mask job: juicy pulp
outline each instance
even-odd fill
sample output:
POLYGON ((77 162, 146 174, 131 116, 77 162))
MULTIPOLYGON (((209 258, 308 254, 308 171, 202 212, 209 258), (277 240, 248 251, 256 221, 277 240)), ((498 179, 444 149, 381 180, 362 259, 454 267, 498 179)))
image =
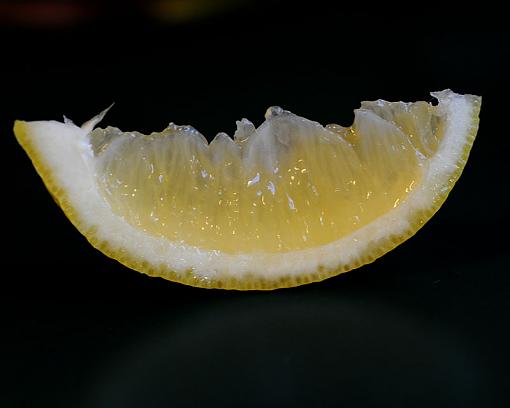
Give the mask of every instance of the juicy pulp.
POLYGON ((136 132, 122 132, 115 128, 96 129, 90 135, 95 161, 97 182, 114 213, 149 234, 200 248, 230 253, 285 252, 317 247, 348 235, 401 204, 420 181, 428 158, 435 153, 443 134, 442 121, 443 113, 440 107, 423 102, 407 103, 365 102, 357 112, 354 124, 349 128, 333 125, 325 127, 275 107, 268 110, 266 121, 257 129, 246 119, 240 120, 234 140, 221 132, 208 146, 204 137, 193 128, 171 125, 161 133, 142 135, 136 132))

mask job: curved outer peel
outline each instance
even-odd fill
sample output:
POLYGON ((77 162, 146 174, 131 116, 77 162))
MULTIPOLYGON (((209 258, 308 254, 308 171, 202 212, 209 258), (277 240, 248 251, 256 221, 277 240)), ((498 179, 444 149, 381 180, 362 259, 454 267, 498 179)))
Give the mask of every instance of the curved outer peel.
POLYGON ((462 172, 477 131, 481 97, 458 95, 448 90, 432 94, 438 99, 448 118, 443 139, 436 154, 430 159, 421 183, 401 205, 350 235, 320 247, 284 253, 230 254, 201 249, 150 235, 130 225, 121 217, 113 214, 97 189, 93 167, 93 156, 86 136, 102 117, 104 111, 81 128, 69 122, 45 121, 28 122, 16 121, 14 131, 19 142, 28 153, 38 173, 69 219, 94 247, 125 265, 140 272, 199 287, 234 289, 270 289, 294 286, 327 278, 371 262, 412 236, 438 210, 462 172))

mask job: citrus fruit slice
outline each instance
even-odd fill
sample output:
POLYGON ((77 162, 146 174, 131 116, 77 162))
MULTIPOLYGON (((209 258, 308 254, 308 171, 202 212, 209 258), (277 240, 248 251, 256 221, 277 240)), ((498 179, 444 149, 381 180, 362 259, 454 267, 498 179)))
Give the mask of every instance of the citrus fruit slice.
POLYGON ((323 126, 276 107, 268 108, 265 122, 257 128, 246 119, 239 121, 233 139, 221 132, 210 143, 193 127, 170 124, 163 132, 146 135, 135 132, 123 132, 116 128, 94 129, 104 112, 79 127, 68 121, 15 121, 14 134, 32 160, 48 189, 74 225, 99 250, 131 268, 146 274, 200 287, 242 289, 269 289, 294 286, 327 278, 371 262, 413 235, 438 209, 461 174, 477 131, 481 98, 473 95, 460 95, 447 90, 431 94, 439 101, 437 105, 424 102, 411 103, 378 101, 361 103, 352 126, 347 128, 336 125, 323 126))

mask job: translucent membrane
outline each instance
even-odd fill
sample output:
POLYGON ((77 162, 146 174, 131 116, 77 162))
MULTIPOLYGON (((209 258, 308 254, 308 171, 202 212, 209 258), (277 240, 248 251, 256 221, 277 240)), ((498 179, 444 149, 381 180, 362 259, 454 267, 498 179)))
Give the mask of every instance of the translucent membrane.
POLYGON ((171 125, 161 133, 145 135, 134 132, 124 133, 115 128, 97 129, 91 133, 91 143, 96 159, 97 181, 114 213, 150 234, 206 249, 213 249, 231 253, 276 252, 292 251, 324 245, 347 235, 404 202, 420 179, 428 158, 436 151, 443 132, 441 112, 438 108, 424 102, 412 103, 365 102, 356 113, 355 121, 351 129, 332 124, 325 127, 275 107, 268 110, 265 122, 257 129, 246 119, 240 120, 233 140, 222 132, 209 144, 201 134, 192 128, 171 125))

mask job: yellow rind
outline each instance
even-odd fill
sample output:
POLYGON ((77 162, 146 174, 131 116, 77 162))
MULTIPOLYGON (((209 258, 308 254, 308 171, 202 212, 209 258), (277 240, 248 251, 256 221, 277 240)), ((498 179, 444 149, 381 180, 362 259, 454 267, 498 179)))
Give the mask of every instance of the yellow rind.
POLYGON ((70 204, 65 191, 57 185, 48 167, 31 142, 27 122, 16 120, 14 127, 14 133, 19 143, 27 153, 46 187, 71 222, 90 243, 94 247, 109 257, 132 269, 150 276, 163 278, 168 280, 195 287, 240 290, 269 290, 299 286, 307 283, 318 282, 351 270, 372 262, 393 249, 414 235, 439 209, 446 199, 462 172, 466 163, 477 132, 479 120, 479 114, 481 103, 481 98, 479 103, 473 104, 471 115, 472 121, 466 138, 462 154, 456 164, 456 170, 449 175, 447 189, 440 190, 434 198, 431 206, 428 210, 415 213, 411 222, 411 228, 397 236, 386 236, 371 253, 365 254, 354 262, 332 269, 321 267, 313 273, 297 276, 280 277, 276 279, 264 279, 252 276, 245 277, 241 280, 233 279, 215 279, 197 277, 190 271, 186 273, 178 273, 166 267, 149 265, 146 261, 141 261, 127 253, 121 248, 114 248, 108 243, 97 238, 94 228, 90 228, 80 219, 79 215, 70 204))

